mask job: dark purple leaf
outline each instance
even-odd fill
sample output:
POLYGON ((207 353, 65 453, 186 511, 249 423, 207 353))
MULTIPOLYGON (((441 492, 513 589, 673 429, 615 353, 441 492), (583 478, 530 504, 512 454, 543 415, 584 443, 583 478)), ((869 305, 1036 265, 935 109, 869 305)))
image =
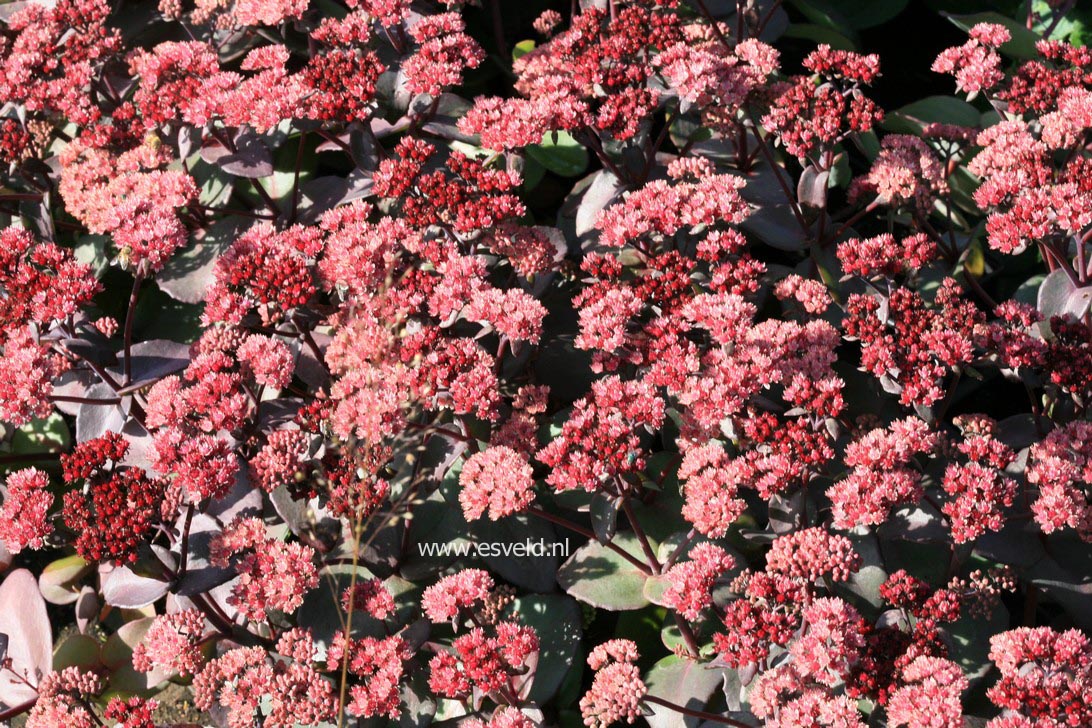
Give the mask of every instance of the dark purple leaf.
POLYGON ((217 221, 208 227, 195 233, 189 246, 173 255, 157 276, 157 285, 174 299, 187 303, 203 303, 208 289, 212 281, 215 263, 219 256, 251 222, 243 217, 229 216, 217 221))
MULTIPOLYGON (((165 576, 152 577, 138 574, 130 566, 116 566, 106 573, 102 580, 102 594, 106 603, 112 606, 123 608, 139 608, 147 606, 157 601, 167 593, 170 583, 165 576)), ((174 556, 161 548, 153 546, 160 558, 173 568, 174 556)))
MULTIPOLYGON (((130 351, 132 361, 131 368, 133 381, 129 388, 146 386, 166 376, 180 372, 190 363, 190 345, 163 339, 156 339, 133 344, 130 351)), ((124 362, 116 368, 116 374, 121 375, 124 370, 124 362)))
POLYGON ((8 574, 0 586, 0 634, 7 635, 6 657, 11 660, 10 668, 0 669, 0 701, 11 707, 36 698, 36 691, 26 683, 37 685, 41 676, 51 671, 52 661, 52 635, 45 602, 38 589, 37 582, 32 573, 24 569, 18 569, 8 574))
POLYGON ((829 170, 820 171, 813 165, 809 165, 803 170, 797 186, 797 194, 800 204, 823 210, 826 206, 830 174, 829 170))
MULTIPOLYGON (((710 668, 706 664, 673 656, 665 658, 654 665, 646 677, 646 683, 650 694, 679 705, 695 710, 703 710, 716 689, 723 684, 727 670, 723 668, 710 668)), ((685 726, 697 726, 700 720, 696 718, 682 717, 676 712, 657 705, 651 705, 652 714, 646 717, 649 728, 681 728, 685 726)))
POLYGON ((213 144, 206 140, 200 151, 201 157, 207 162, 217 165, 226 172, 236 176, 254 179, 270 176, 274 171, 271 152, 262 140, 253 132, 245 130, 239 132, 233 140, 234 151, 218 143, 213 144))
MULTIPOLYGON (((108 404, 84 403, 79 406, 76 416, 76 438, 78 442, 84 442, 100 436, 106 433, 120 430, 127 419, 125 412, 119 404, 108 404)), ((104 383, 96 383, 87 388, 84 396, 92 399, 101 400, 116 399, 117 395, 111 387, 104 383)))

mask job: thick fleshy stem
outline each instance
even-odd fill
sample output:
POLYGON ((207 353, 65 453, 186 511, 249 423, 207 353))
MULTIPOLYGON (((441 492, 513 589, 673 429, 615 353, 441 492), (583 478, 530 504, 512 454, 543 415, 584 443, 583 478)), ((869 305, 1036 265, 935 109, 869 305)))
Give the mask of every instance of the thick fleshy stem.
POLYGON ((128 306, 124 327, 124 367, 125 385, 132 384, 132 359, 131 352, 133 328, 137 304, 143 277, 143 272, 137 271, 134 277, 134 281, 128 306))
POLYGON ((648 564, 653 574, 660 574, 662 571, 662 566, 656 556, 652 548, 649 540, 638 520, 632 508, 629 497, 624 491, 621 496, 621 500, 622 508, 626 515, 642 549, 648 564))
POLYGON ((747 724, 728 717, 705 711, 693 709, 677 705, 661 698, 651 695, 645 695, 642 701, 662 706, 686 716, 694 717, 725 725, 736 726, 740 728, 751 728, 747 724))
MULTIPOLYGON (((590 539, 596 539, 596 535, 591 531, 567 519, 537 508, 530 508, 527 512, 531 515, 544 519, 580 534, 590 539)), ((649 565, 612 542, 604 545, 636 567, 643 573, 649 574, 649 565)))

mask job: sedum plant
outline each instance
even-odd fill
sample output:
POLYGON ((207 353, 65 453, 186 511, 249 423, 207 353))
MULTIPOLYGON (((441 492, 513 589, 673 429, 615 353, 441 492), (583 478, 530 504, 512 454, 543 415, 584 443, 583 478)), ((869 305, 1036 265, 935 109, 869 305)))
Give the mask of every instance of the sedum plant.
POLYGON ((896 16, 907 3, 613 0, 515 5, 397 0, 164 0, 160 3, 59 0, 0 5, 0 421, 0 717, 32 728, 373 726, 675 726, 1039 728, 1092 725, 1092 499, 1092 155, 1092 59, 1075 2, 1020 3, 1020 15, 950 16, 966 33, 931 64, 955 93, 882 108, 883 53, 860 53, 860 31, 896 16))

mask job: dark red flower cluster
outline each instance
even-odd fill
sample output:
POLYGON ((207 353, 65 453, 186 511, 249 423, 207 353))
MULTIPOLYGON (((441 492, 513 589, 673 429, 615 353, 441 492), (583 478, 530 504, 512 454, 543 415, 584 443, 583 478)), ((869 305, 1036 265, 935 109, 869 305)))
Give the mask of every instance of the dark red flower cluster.
POLYGON ((164 514, 163 508, 166 485, 162 480, 150 476, 142 469, 121 464, 128 449, 128 442, 117 432, 79 444, 70 455, 61 456, 65 481, 73 485, 83 484, 83 488, 69 491, 63 498, 63 516, 66 527, 75 534, 74 544, 78 553, 89 561, 106 561, 121 564, 137 561, 139 547, 151 539, 155 529, 170 514, 164 514))

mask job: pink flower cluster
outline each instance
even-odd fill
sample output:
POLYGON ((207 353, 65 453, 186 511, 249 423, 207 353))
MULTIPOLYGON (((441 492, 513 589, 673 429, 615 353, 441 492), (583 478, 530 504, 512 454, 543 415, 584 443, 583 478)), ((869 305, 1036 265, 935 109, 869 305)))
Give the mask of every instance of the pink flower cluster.
POLYGON ((224 531, 213 539, 210 545, 210 563, 222 567, 233 565, 239 576, 228 601, 250 620, 264 621, 271 611, 293 612, 302 604, 304 594, 318 584, 318 574, 313 562, 314 550, 309 546, 298 543, 285 543, 267 535, 262 519, 239 517, 225 527, 224 531))
POLYGON ((605 728, 620 720, 632 725, 641 714, 641 702, 648 690, 635 663, 639 657, 636 646, 631 640, 615 639, 597 646, 588 656, 587 663, 595 672, 591 688, 580 701, 580 710, 584 720, 584 725, 590 728, 605 728))

